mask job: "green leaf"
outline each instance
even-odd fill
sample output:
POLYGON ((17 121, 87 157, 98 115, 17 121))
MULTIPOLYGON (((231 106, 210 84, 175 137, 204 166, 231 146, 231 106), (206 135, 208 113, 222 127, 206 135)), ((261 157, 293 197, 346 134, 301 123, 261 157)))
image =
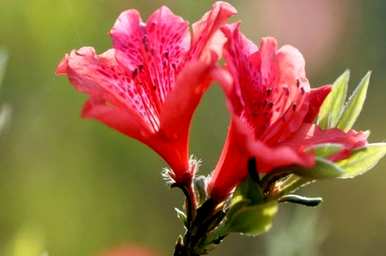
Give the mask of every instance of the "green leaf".
POLYGON ((337 127, 335 126, 340 118, 344 105, 346 98, 348 86, 350 75, 350 70, 346 70, 341 76, 337 78, 335 82, 333 83, 332 90, 326 98, 321 106, 317 121, 317 122, 322 129, 337 127))
POLYGON ((311 179, 321 179, 334 178, 342 176, 344 174, 344 170, 336 164, 326 159, 320 157, 316 157, 315 162, 315 166, 311 168, 295 168, 294 173, 300 176, 311 179))
POLYGON ((360 175, 368 171, 374 167, 386 154, 386 143, 374 143, 368 145, 364 148, 354 151, 350 157, 338 162, 337 164, 340 168, 344 170, 344 174, 340 178, 352 178, 356 176, 360 175))
POLYGON ((359 116, 360 113, 363 107, 366 97, 370 79, 371 77, 371 72, 369 71, 362 79, 361 81, 350 97, 341 117, 337 125, 338 128, 343 130, 346 131, 350 130, 359 116))
POLYGON ((280 202, 285 202, 298 204, 310 207, 315 207, 319 205, 324 200, 320 197, 308 197, 292 194, 288 194, 290 195, 285 195, 280 198, 279 201, 280 202))
POLYGON ((343 146, 341 144, 333 143, 325 143, 321 144, 318 144, 311 147, 306 150, 309 151, 313 152, 316 156, 320 157, 325 158, 329 157, 339 152, 343 149, 343 146))
POLYGON ((257 205, 247 206, 240 209, 229 218, 227 228, 231 232, 241 233, 246 235, 255 236, 268 231, 271 228, 274 216, 275 216, 278 210, 278 203, 275 201, 271 201, 266 203, 257 205))
POLYGON ((264 197, 263 191, 262 190, 258 184, 249 176, 248 177, 248 178, 239 185, 233 195, 233 198, 237 198, 241 197, 243 200, 247 200, 252 204, 256 204, 262 201, 264 197))

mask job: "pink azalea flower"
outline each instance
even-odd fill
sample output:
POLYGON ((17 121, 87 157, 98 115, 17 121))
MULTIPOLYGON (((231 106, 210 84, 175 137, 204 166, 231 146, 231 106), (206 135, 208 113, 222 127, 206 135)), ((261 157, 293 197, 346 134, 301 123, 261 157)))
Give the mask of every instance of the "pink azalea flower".
POLYGON ((190 33, 188 22, 173 14, 168 8, 164 6, 154 12, 148 19, 146 23, 142 22, 140 15, 136 10, 127 10, 120 15, 111 31, 113 48, 98 56, 92 47, 86 47, 73 51, 64 57, 57 69, 57 75, 67 75, 70 81, 78 91, 90 95, 82 111, 82 117, 98 120, 110 127, 115 129, 146 144, 162 156, 172 169, 175 181, 179 183, 189 182, 194 168, 189 166, 189 158, 188 141, 190 124, 193 113, 210 82, 210 73, 221 54, 225 38, 218 28, 224 24, 228 18, 237 12, 230 4, 222 2, 216 2, 210 11, 192 26, 192 33, 190 33))
POLYGON ((314 165, 315 155, 309 149, 318 144, 327 143, 335 143, 343 145, 343 151, 331 157, 332 161, 347 157, 353 148, 363 146, 366 142, 366 137, 364 133, 353 131, 346 132, 336 129, 321 130, 318 126, 313 123, 325 98, 331 90, 329 85, 311 89, 305 73, 305 62, 303 56, 296 48, 287 45, 278 49, 276 40, 272 38, 262 38, 259 48, 248 40, 239 30, 239 24, 224 26, 223 31, 228 40, 225 46, 224 54, 230 74, 228 79, 222 71, 220 79, 227 95, 228 103, 232 113, 232 120, 225 145, 222 154, 214 171, 209 186, 210 193, 213 198, 224 199, 247 175, 247 161, 252 157, 256 158, 258 172, 265 173, 281 167, 296 165, 308 168, 314 165))

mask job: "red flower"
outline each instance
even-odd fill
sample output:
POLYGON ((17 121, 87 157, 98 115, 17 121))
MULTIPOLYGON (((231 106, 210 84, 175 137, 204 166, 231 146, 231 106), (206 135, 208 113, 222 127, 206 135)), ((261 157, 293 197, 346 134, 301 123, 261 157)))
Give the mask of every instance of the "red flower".
POLYGON ((208 13, 200 20, 193 25, 192 35, 189 31, 188 23, 180 17, 175 15, 166 7, 162 7, 153 13, 148 19, 146 23, 142 23, 140 15, 136 10, 128 10, 122 13, 111 30, 113 48, 100 55, 96 54, 93 48, 87 47, 76 50, 65 56, 57 68, 57 74, 67 76, 76 89, 90 96, 82 111, 82 117, 96 119, 117 130, 146 144, 161 155, 173 170, 174 179, 179 183, 187 182, 191 179, 193 168, 189 167, 188 137, 191 118, 196 107, 210 82, 210 73, 221 53, 225 38, 218 28, 224 24, 228 18, 236 12, 232 6, 223 2, 216 2, 208 13))
POLYGON ((312 123, 318 114, 320 106, 330 91, 329 85, 315 89, 311 89, 305 73, 305 62, 303 56, 296 48, 287 45, 277 50, 277 41, 273 38, 262 38, 259 48, 240 33, 238 23, 224 27, 223 31, 228 40, 225 46, 224 54, 231 77, 227 79, 222 72, 220 79, 227 95, 228 103, 232 113, 232 120, 225 145, 220 159, 213 173, 209 186, 209 190, 213 198, 222 199, 226 197, 230 191, 247 176, 247 161, 252 157, 256 158, 258 172, 266 173, 280 167, 295 165, 306 167, 313 167, 315 156, 308 149, 315 145, 325 143, 334 143, 343 144, 344 150, 331 158, 336 160, 346 157, 353 148, 360 147, 366 143, 366 136, 362 133, 354 131, 344 132, 337 129, 322 130, 312 123))

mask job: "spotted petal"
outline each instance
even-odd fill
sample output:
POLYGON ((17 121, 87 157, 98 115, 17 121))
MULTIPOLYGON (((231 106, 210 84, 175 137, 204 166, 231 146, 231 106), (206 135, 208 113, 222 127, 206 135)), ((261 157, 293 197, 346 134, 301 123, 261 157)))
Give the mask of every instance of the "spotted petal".
POLYGON ((114 56, 114 50, 110 50, 98 56, 93 48, 85 47, 78 50, 73 51, 62 60, 57 69, 57 73, 61 75, 67 75, 69 79, 76 89, 90 96, 94 101, 103 102, 119 108, 123 108, 131 115, 139 127, 146 131, 150 132, 152 128, 151 123, 158 121, 154 119, 152 112, 155 110, 149 109, 148 102, 140 89, 132 82, 130 74, 116 63, 114 56))
POLYGON ((141 83, 158 111, 159 111, 169 92, 174 88, 176 76, 185 64, 185 57, 190 47, 190 36, 188 23, 180 17, 173 14, 167 7, 163 6, 152 14, 147 20, 146 24, 142 23, 139 14, 133 10, 129 10, 121 14, 111 31, 113 46, 117 51, 116 56, 118 61, 123 65, 131 70, 135 75, 137 83, 141 83))

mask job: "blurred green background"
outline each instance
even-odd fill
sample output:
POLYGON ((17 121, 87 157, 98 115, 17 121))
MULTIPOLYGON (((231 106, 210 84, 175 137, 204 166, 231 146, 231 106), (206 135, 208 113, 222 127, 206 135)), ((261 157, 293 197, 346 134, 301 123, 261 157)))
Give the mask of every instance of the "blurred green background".
MULTIPOLYGON (((67 256, 90 256, 106 249, 128 243, 142 244, 157 249, 164 255, 169 255, 177 234, 182 231, 172 208, 181 205, 182 195, 169 189, 161 182, 160 171, 165 164, 154 153, 135 141, 121 135, 97 122, 80 120, 79 113, 86 96, 75 92, 66 79, 54 77, 54 69, 66 51, 83 46, 94 46, 100 53, 112 45, 107 33, 120 12, 129 8, 139 8, 144 18, 162 4, 166 4, 176 13, 194 22, 212 3, 207 0, 132 1, 124 0, 0 0, 0 46, 9 52, 9 61, 1 91, 1 101, 10 105, 12 109, 11 119, 0 138, 0 256, 39 256, 44 255, 67 256)), ((317 0, 313 1, 301 0, 242 0, 230 1, 239 11, 238 19, 243 20, 242 31, 255 40, 266 35, 276 36, 282 44, 290 43, 298 47, 305 55, 309 80, 316 86, 331 82, 348 67, 352 72, 352 89, 369 68, 374 71, 367 103, 356 128, 372 130, 371 141, 383 141, 386 136, 386 15, 386 1, 380 0, 317 0)), ((304 194, 324 196, 325 202, 318 210, 284 205, 271 233, 258 238, 249 238, 232 235, 214 255, 281 255, 383 255, 386 250, 386 186, 385 160, 370 173, 354 180, 321 182, 303 190, 304 194)), ((192 152, 204 161, 202 172, 207 173, 213 168, 224 140, 228 117, 221 92, 214 86, 204 98, 194 119, 192 134, 192 152)))

